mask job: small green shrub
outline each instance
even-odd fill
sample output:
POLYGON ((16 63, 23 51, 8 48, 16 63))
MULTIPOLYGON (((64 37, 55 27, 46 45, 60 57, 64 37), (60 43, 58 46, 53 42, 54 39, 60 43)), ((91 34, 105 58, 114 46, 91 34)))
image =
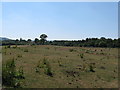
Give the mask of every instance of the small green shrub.
POLYGON ((17 57, 21 58, 23 56, 20 54, 19 53, 17 57))
POLYGON ((6 49, 12 47, 9 45, 7 46, 3 47, 6 49))
POLYGON ((75 50, 73 49, 69 49, 70 52, 73 52, 75 50))
POLYGON ((51 49, 48 47, 46 47, 46 49, 51 49))
POLYGON ((21 86, 20 83, 21 82, 20 79, 24 79, 23 73, 23 69, 21 67, 17 72, 16 68, 14 58, 12 60, 8 61, 3 65, 2 66, 2 83, 4 86, 11 87, 20 87, 21 86))
POLYGON ((82 54, 81 52, 80 57, 83 58, 84 56, 83 52, 82 54))
POLYGON ((55 51, 57 50, 57 47, 54 47, 55 51))
POLYGON ((42 63, 40 63, 40 60, 37 64, 37 68, 36 66, 35 71, 36 73, 40 73, 40 68, 43 68, 44 69, 44 73, 47 75, 52 77, 53 75, 50 64, 49 63, 47 59, 45 58, 44 58, 42 63))
POLYGON ((59 60, 58 62, 59 66, 62 66, 61 62, 59 60))
POLYGON ((43 64, 46 65, 48 63, 46 58, 43 59, 43 64))
POLYGON ((90 72, 95 72, 95 69, 94 71, 95 67, 95 63, 90 63, 89 68, 90 72))
POLYGON ((7 52, 6 51, 3 52, 6 56, 7 52))
POLYGON ((47 59, 45 58, 44 57, 43 61, 45 74, 50 75, 48 76, 53 76, 52 72, 51 67, 47 59))
POLYGON ((19 70, 18 69, 15 75, 16 78, 19 79, 25 79, 23 69, 23 67, 20 67, 19 70))
POLYGON ((45 70, 45 74, 46 74, 52 77, 53 75, 50 65, 48 65, 50 64, 46 65, 45 70))
POLYGON ((10 44, 9 46, 8 44, 7 48, 11 48, 10 44))
POLYGON ((28 49, 25 49, 24 52, 28 52, 28 49))
POLYGON ((7 49, 6 45, 4 48, 5 49, 7 49))
POLYGON ((17 47, 17 45, 16 45, 12 48, 16 49, 17 47))
POLYGON ((90 53, 89 50, 86 50, 85 53, 90 53))
POLYGON ((99 54, 104 55, 106 54, 102 52, 99 54))

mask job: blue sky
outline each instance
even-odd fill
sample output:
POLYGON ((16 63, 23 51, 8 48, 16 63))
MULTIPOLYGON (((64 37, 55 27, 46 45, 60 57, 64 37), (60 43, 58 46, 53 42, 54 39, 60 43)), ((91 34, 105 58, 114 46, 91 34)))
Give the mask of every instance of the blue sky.
POLYGON ((48 40, 58 40, 56 39, 65 40, 69 40, 90 38, 94 37, 101 38, 99 37, 113 38, 117 38, 118 36, 118 3, 116 2, 38 2, 32 3, 34 2, 6 2, 2 3, 2 35, 0 36, 7 37, 13 39, 20 38, 27 39, 29 38, 34 40, 34 38, 39 38, 40 34, 44 33, 48 35, 48 40))

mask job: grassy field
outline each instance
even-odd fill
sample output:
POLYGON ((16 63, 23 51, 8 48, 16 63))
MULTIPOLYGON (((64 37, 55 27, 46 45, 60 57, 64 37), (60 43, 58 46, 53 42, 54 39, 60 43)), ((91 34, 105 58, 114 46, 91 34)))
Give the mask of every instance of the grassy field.
POLYGON ((17 68, 22 66, 23 67, 25 79, 23 80, 21 84, 23 88, 117 88, 118 86, 118 49, 116 48, 97 48, 77 47, 70 47, 43 45, 36 45, 32 46, 18 46, 16 47, 14 46, 10 48, 5 48, 3 45, 2 54, 3 66, 6 61, 14 59, 16 64, 17 68))

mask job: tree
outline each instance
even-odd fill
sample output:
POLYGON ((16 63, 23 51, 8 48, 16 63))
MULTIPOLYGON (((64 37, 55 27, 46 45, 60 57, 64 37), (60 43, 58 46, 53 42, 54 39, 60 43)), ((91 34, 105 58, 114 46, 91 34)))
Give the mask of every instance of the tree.
POLYGON ((28 39, 27 42, 30 46, 32 42, 32 40, 30 39, 28 39))
POLYGON ((99 41, 99 47, 107 47, 107 43, 105 41, 101 41, 100 43, 99 41))
POLYGON ((18 38, 17 40, 16 38, 15 42, 19 42, 18 38))
POLYGON ((30 42, 33 40, 29 39, 26 41, 30 42))
POLYGON ((45 42, 47 37, 49 37, 45 34, 44 34, 40 35, 41 40, 40 38, 40 40, 42 45, 44 45, 45 42))
POLYGON ((22 38, 20 38, 20 43, 22 40, 22 38))
POLYGON ((39 43, 39 39, 35 38, 34 42, 37 44, 39 43))

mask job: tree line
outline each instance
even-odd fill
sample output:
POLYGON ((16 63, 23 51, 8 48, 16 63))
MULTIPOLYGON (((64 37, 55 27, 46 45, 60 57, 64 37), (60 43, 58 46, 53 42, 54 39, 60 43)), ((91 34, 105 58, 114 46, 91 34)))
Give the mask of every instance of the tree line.
POLYGON ((72 46, 87 47, 109 47, 113 48, 120 47, 120 38, 116 39, 112 39, 110 38, 106 39, 105 37, 101 37, 100 39, 96 38, 87 38, 84 40, 61 40, 47 41, 46 38, 49 37, 45 34, 41 34, 43 35, 40 35, 40 39, 36 38, 33 40, 30 39, 26 40, 25 40, 21 38, 18 40, 19 39, 13 40, 6 40, 2 41, 2 45, 51 45, 66 46, 72 46))

